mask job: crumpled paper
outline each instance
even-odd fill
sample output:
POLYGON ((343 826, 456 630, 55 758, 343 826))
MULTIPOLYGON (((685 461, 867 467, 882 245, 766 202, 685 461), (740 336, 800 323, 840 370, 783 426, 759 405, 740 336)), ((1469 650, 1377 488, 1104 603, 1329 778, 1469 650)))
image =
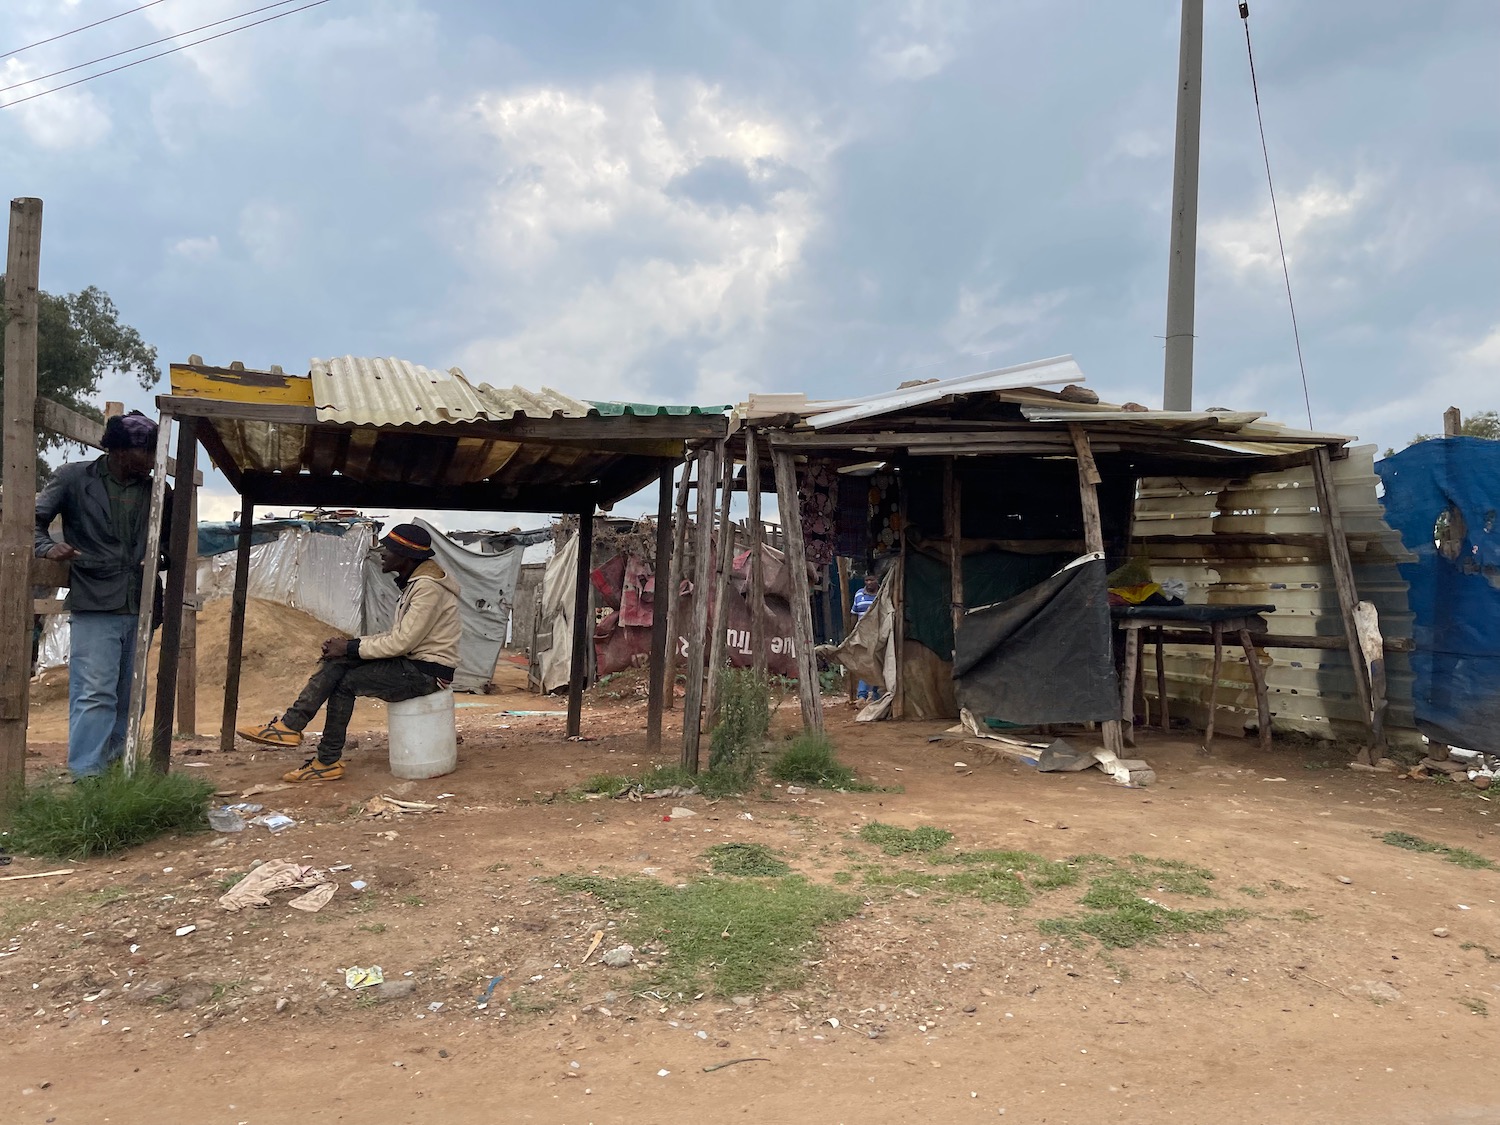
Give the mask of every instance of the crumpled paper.
POLYGON ((278 860, 265 863, 251 871, 218 899, 220 908, 230 912, 238 912, 248 907, 265 907, 270 905, 269 895, 280 890, 313 888, 327 883, 324 874, 314 867, 278 860))

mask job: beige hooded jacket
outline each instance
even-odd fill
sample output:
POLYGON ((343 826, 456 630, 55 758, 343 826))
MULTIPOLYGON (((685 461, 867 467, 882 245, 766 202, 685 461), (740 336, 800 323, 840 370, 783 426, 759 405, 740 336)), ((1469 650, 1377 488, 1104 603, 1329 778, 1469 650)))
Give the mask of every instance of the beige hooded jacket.
POLYGON ((412 573, 397 605, 391 630, 382 634, 359 638, 358 658, 369 660, 403 657, 457 668, 460 655, 461 629, 458 613, 459 584, 433 559, 421 563, 412 573))

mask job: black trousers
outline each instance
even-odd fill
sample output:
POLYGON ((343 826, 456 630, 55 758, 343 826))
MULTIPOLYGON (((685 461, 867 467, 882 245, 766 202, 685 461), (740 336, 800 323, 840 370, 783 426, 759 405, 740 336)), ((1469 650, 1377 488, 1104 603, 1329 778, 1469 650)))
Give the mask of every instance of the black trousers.
POLYGON ((305 729, 322 705, 327 704, 323 735, 318 746, 318 760, 327 765, 341 758, 356 697, 373 697, 389 702, 399 702, 433 693, 440 688, 439 682, 403 657, 373 660, 345 657, 322 661, 296 701, 283 716, 283 724, 297 732, 305 729))

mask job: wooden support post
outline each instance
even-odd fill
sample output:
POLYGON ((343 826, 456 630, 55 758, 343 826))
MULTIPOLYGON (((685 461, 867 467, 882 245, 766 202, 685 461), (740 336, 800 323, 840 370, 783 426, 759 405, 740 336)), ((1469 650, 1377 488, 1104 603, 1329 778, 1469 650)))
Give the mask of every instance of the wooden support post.
POLYGON ((33 623, 31 588, 25 580, 31 566, 34 538, 36 450, 34 420, 36 394, 39 302, 39 261, 43 202, 39 198, 19 198, 11 200, 4 299, 7 322, 4 334, 3 457, 3 505, 0 509, 0 560, 6 580, 0 591, 0 818, 24 788, 33 623))
POLYGON ((655 752, 660 750, 664 693, 669 689, 672 663, 668 648, 668 605, 676 599, 672 581, 673 564, 672 549, 673 537, 671 524, 673 492, 673 467, 666 467, 660 473, 654 563, 651 644, 649 659, 649 691, 646 735, 648 750, 655 752))
MULTIPOLYGON (((843 615, 843 637, 847 638, 858 622, 852 611, 851 576, 851 559, 842 556, 837 558, 837 575, 840 593, 840 603, 843 615)), ((845 676, 848 701, 853 704, 857 701, 858 679, 846 669, 845 676)))
POLYGON ((697 454, 690 454, 684 462, 675 500, 671 562, 671 570, 668 576, 669 598, 667 605, 668 649, 664 708, 669 711, 675 707, 675 683, 681 633, 680 610, 680 589, 688 558, 687 548, 688 538, 687 500, 690 480, 697 462, 697 454))
POLYGON ((1125 630, 1125 644, 1123 680, 1121 693, 1122 713, 1122 734, 1125 745, 1135 747, 1134 720, 1134 701, 1142 638, 1140 628, 1130 628, 1125 630))
POLYGON ((1251 635, 1247 629, 1240 629, 1238 635, 1248 663, 1256 700, 1259 729, 1258 733, 1260 748, 1266 752, 1272 749, 1272 722, 1265 676, 1251 635))
POLYGON ((140 604, 128 707, 128 722, 123 756, 125 771, 133 773, 139 764, 148 672, 149 653, 153 634, 153 609, 155 585, 161 551, 161 535, 165 516, 170 437, 174 418, 164 411, 160 416, 142 569, 140 604))
POLYGON ((582 695, 588 678, 587 648, 592 638, 593 630, 590 593, 591 587, 594 505, 590 502, 579 514, 579 520, 571 644, 570 675, 568 696, 566 732, 568 737, 578 737, 581 732, 582 695))
MULTIPOLYGON (((191 516, 193 491, 192 474, 195 468, 198 420, 192 417, 185 417, 177 422, 177 464, 183 472, 171 498, 171 530, 168 549, 169 565, 163 600, 161 648, 158 667, 150 764, 157 773, 169 773, 174 710, 178 686, 177 678, 181 655, 182 625, 187 572, 191 551, 190 534, 194 533, 191 516)), ((142 588, 142 618, 149 618, 156 571, 155 559, 148 554, 142 588)))
POLYGON ((188 547, 184 584, 179 664, 177 677, 176 726, 178 735, 196 737, 197 635, 198 604, 197 598, 198 538, 198 488, 192 475, 184 479, 179 476, 175 487, 190 492, 188 547))
MULTIPOLYGON (((1094 460, 1088 435, 1082 424, 1070 423, 1068 427, 1076 455, 1086 551, 1104 556, 1101 515, 1096 488, 1102 479, 1094 460)), ((1102 722, 1101 727, 1105 748, 1119 756, 1125 748, 1122 720, 1113 719, 1102 722)))
POLYGON ((1450 437, 1462 436, 1462 416, 1459 408, 1455 406, 1446 409, 1443 416, 1444 424, 1444 437, 1450 437))
POLYGON ((764 529, 761 517, 761 466, 759 442, 755 428, 746 427, 746 467, 749 541, 749 594, 751 617, 752 668, 757 679, 762 681, 767 677, 769 640, 765 597, 764 550, 764 529))
POLYGON ((220 750, 226 752, 233 750, 238 713, 238 704, 248 592, 250 557, 253 521, 253 504, 242 496, 236 555, 236 565, 231 602, 227 644, 227 661, 220 733, 220 750))
POLYGON ((1360 749, 1359 759, 1367 765, 1383 755, 1385 748, 1382 727, 1373 711, 1372 694, 1365 658, 1359 640, 1359 627, 1356 609, 1358 601, 1349 551, 1331 468, 1331 461, 1327 448, 1319 446, 1312 455, 1312 467, 1318 502, 1329 550, 1331 567, 1344 626, 1351 668, 1362 715, 1370 734, 1371 745, 1360 749))
POLYGON ((951 578, 951 610, 954 635, 954 650, 956 654, 957 634, 964 611, 963 563, 962 550, 961 504, 961 484, 956 473, 956 458, 948 457, 944 463, 944 493, 945 529, 947 533, 951 578))
POLYGON ((782 529, 785 539, 786 559, 790 572, 792 621, 798 671, 798 691, 804 730, 821 735, 824 728, 814 646, 807 564, 794 462, 790 452, 773 448, 772 452, 782 529))
POLYGON ((1158 695, 1159 725, 1162 732, 1170 732, 1171 726, 1167 679, 1164 658, 1164 628, 1158 625, 1155 630, 1156 679, 1158 695))
POLYGON ((1210 753, 1216 725, 1216 703, 1218 687, 1222 666, 1223 644, 1223 627, 1221 622, 1214 622, 1212 626, 1213 652, 1207 697, 1208 713, 1202 750, 1205 754, 1210 753))
POLYGON ((720 692, 719 678, 726 658, 728 602, 734 546, 733 527, 730 520, 730 502, 733 490, 734 458, 727 453, 727 445, 721 448, 721 488, 717 520, 717 546, 713 581, 714 597, 711 621, 712 630, 707 664, 706 701, 705 709, 710 729, 717 723, 720 692))
POLYGON ((713 449, 700 452, 697 495, 695 549, 692 585, 692 621, 688 631, 688 653, 682 725, 683 736, 681 764, 688 772, 698 773, 701 741, 704 677, 707 654, 707 636, 710 590, 714 483, 722 449, 722 442, 713 449))
POLYGON ((891 717, 900 720, 906 718, 905 697, 905 640, 906 634, 905 591, 907 579, 907 545, 908 509, 905 482, 899 472, 896 476, 897 500, 897 521, 899 525, 898 562, 892 593, 893 615, 892 629, 894 645, 896 684, 887 686, 892 696, 891 717))

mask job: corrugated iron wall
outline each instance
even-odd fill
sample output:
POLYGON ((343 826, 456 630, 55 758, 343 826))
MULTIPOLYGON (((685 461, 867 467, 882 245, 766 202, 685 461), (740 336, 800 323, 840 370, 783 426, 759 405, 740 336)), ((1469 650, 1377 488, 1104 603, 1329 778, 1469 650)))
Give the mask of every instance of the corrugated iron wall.
MULTIPOLYGON (((1278 606, 1267 618, 1271 634, 1335 637, 1344 632, 1310 466, 1240 478, 1158 477, 1141 479, 1134 511, 1134 550, 1149 556, 1156 579, 1179 577, 1187 583, 1190 604, 1266 603, 1278 606)), ((1376 605, 1384 638, 1411 640, 1413 618, 1396 564, 1409 559, 1398 534, 1386 524, 1373 470, 1374 446, 1352 448, 1347 458, 1333 462, 1333 476, 1345 524, 1360 599, 1376 605)), ((1265 666, 1274 730, 1329 738, 1366 739, 1348 654, 1342 649, 1258 649, 1265 666)), ((1208 646, 1168 645, 1164 654, 1171 711, 1201 726, 1206 720, 1212 649, 1208 646)), ((1239 731, 1256 724, 1256 705, 1243 650, 1226 645, 1218 699, 1220 729, 1239 731)), ((1387 732, 1393 746, 1421 746, 1413 720, 1410 664, 1406 652, 1386 652, 1387 732)), ((1146 645, 1146 694, 1155 699, 1155 646, 1146 645)))

